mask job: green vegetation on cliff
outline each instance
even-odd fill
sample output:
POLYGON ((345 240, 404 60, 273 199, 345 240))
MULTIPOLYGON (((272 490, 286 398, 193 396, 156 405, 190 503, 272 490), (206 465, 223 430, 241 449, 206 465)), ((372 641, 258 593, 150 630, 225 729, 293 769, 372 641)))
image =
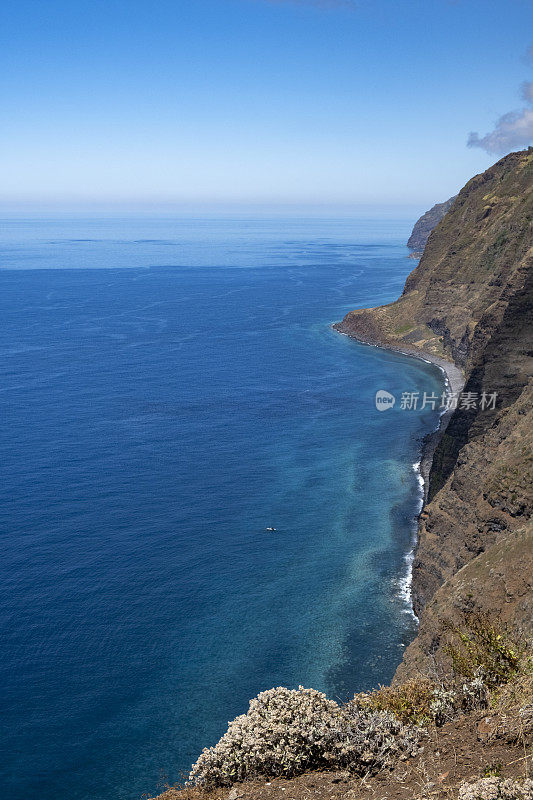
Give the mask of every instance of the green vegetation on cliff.
MULTIPOLYGON (((457 408, 436 449, 430 474, 429 501, 420 518, 419 539, 413 574, 413 598, 418 615, 440 587, 474 559, 511 534, 529 525, 533 504, 533 401, 531 340, 533 301, 533 148, 508 155, 485 172, 471 179, 458 195, 451 208, 431 234, 420 262, 409 276, 400 299, 390 305, 350 312, 337 328, 363 341, 445 357, 465 371, 465 392, 498 394, 495 409, 457 408)), ((435 658, 441 635, 423 614, 418 638, 408 650, 399 674, 408 676, 413 658, 418 668, 435 658)), ((519 602, 509 594, 506 616, 524 626, 532 619, 531 591, 519 602)), ((509 563, 507 571, 518 579, 532 566, 525 551, 519 563, 509 563)), ((482 608, 491 595, 490 590, 477 595, 472 603, 482 608)), ((453 596, 457 605, 465 604, 465 598, 453 596)))

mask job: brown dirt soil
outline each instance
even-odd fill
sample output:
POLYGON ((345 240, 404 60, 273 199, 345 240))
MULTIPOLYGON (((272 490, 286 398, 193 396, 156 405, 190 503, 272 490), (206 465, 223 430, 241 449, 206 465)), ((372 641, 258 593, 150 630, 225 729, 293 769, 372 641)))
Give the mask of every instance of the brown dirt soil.
POLYGON ((498 718, 489 712, 478 712, 465 715, 431 731, 423 742, 423 751, 414 758, 400 763, 391 771, 385 771, 367 780, 352 776, 345 772, 310 772, 292 779, 255 780, 215 790, 169 788, 156 800, 282 800, 310 800, 320 798, 331 800, 423 800, 451 800, 457 796, 458 787, 462 782, 483 777, 485 771, 496 769, 503 778, 522 778, 532 774, 532 755, 531 742, 523 739, 513 742, 497 735, 498 718))

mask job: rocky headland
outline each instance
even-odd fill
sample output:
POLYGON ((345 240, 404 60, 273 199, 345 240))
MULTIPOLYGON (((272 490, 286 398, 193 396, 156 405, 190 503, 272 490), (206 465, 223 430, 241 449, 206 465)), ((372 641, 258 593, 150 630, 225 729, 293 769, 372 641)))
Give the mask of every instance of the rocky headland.
POLYGON ((446 201, 436 204, 419 218, 415 224, 407 243, 408 248, 416 253, 422 254, 430 234, 451 207, 456 198, 455 196, 446 201))

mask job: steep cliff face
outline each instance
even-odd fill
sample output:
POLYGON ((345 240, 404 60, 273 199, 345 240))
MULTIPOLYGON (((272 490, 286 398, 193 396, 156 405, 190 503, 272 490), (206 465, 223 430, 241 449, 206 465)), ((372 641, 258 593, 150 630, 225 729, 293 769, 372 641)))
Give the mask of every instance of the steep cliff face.
POLYGON ((511 297, 523 288, 531 259, 533 204, 532 188, 533 154, 533 149, 508 155, 485 172, 469 181, 456 198, 450 210, 430 235, 420 263, 408 277, 401 297, 394 303, 381 307, 350 312, 337 328, 372 344, 403 345, 445 357, 468 370, 492 333, 499 325, 511 297))
POLYGON ((496 554, 503 579, 499 589, 515 580, 524 586, 532 566, 516 543, 517 531, 523 531, 522 546, 531 548, 530 519, 533 506, 533 271, 533 149, 510 154, 467 184, 429 238, 421 261, 408 278, 400 300, 387 306, 351 312, 337 328, 361 340, 392 347, 404 347, 449 359, 465 371, 465 391, 477 396, 476 407, 456 409, 436 449, 429 478, 429 499, 420 517, 419 540, 413 570, 413 599, 416 613, 421 617, 419 635, 407 651, 399 675, 403 678, 442 655, 441 617, 467 607, 485 612, 499 603, 512 623, 531 626, 531 605, 526 615, 511 591, 495 599, 489 554, 496 554), (479 400, 483 394, 497 393, 496 408, 482 408, 479 400))
POLYGON ((448 211, 455 200, 455 196, 442 203, 435 204, 432 208, 420 217, 415 224, 409 239, 407 245, 412 251, 422 252, 432 231, 448 211))
POLYGON ((531 274, 525 286, 511 298, 498 327, 488 336, 484 328, 485 347, 479 350, 463 390, 477 395, 498 393, 495 410, 482 410, 478 404, 473 410, 457 409, 436 450, 430 475, 429 501, 420 520, 419 544, 413 570, 413 599, 417 615, 443 581, 507 532, 514 530, 530 517, 533 504, 533 393, 531 343, 533 297, 531 274))
POLYGON ((417 638, 408 646, 402 662, 395 673, 394 683, 400 684, 405 680, 420 674, 445 675, 451 673, 451 665, 446 651, 447 631, 452 626, 461 627, 466 619, 474 613, 491 620, 496 620, 516 631, 531 635, 532 630, 533 608, 533 526, 530 521, 523 527, 501 538, 470 561, 437 590, 425 608, 417 638))

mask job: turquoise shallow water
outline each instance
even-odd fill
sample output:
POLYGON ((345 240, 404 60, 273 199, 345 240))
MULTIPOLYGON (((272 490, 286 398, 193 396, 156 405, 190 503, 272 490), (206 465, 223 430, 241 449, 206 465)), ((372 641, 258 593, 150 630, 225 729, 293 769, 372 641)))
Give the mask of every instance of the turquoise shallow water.
POLYGON ((442 391, 440 371, 422 362, 360 345, 331 331, 330 325, 352 307, 387 302, 398 295, 411 265, 404 246, 409 220, 261 220, 85 219, 4 220, 0 255, 2 464, 3 480, 0 678, 4 687, 1 783, 11 800, 39 795, 40 800, 133 800, 165 778, 176 780, 206 745, 216 742, 230 718, 246 710, 248 698, 273 685, 314 686, 339 699, 389 679, 415 627, 401 592, 420 491, 412 464, 418 460, 421 437, 438 423, 438 411, 376 411, 375 391, 442 391))

